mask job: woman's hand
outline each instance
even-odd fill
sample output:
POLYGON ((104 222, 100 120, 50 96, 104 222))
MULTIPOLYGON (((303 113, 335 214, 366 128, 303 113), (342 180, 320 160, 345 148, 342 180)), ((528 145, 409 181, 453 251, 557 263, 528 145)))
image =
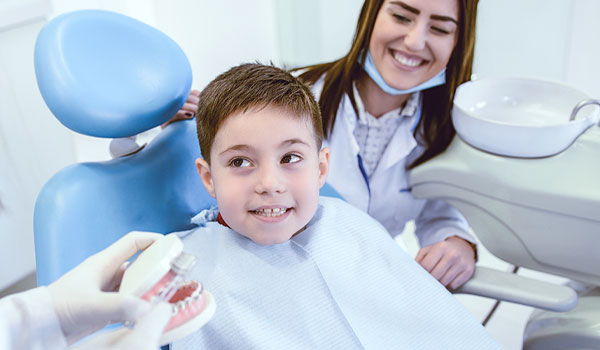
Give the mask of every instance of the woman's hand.
POLYGON ((168 121, 162 125, 162 129, 163 128, 176 121, 184 120, 193 118, 197 111, 199 104, 199 99, 200 91, 196 90, 192 90, 186 101, 181 109, 168 121))
POLYGON ((472 277, 475 267, 475 253, 470 243, 463 239, 456 236, 452 236, 441 242, 427 246, 419 250, 415 260, 443 285, 450 289, 455 289, 459 287, 472 277))

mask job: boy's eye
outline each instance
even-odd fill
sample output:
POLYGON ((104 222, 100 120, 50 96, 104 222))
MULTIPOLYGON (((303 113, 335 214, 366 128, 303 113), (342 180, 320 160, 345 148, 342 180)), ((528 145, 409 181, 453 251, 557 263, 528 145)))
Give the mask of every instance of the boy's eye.
POLYGON ((239 158, 235 158, 230 161, 229 165, 233 167, 247 167, 251 165, 250 161, 246 160, 248 159, 239 158))
POLYGON ((286 155, 282 158, 281 163, 295 163, 301 160, 302 159, 300 156, 293 154, 289 154, 287 155, 286 155))

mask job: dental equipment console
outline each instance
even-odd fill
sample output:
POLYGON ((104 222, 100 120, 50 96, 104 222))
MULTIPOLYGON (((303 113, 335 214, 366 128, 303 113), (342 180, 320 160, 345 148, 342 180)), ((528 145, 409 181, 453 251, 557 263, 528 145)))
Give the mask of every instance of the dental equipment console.
MULTIPOLYGON (((573 89, 561 84, 527 79, 483 79, 465 83, 457 90, 452 119, 458 134, 444 153, 414 169, 411 174, 412 193, 417 197, 444 199, 463 213, 483 245, 496 256, 512 264, 564 277, 600 287, 600 186, 597 181, 600 171, 600 128, 595 126, 600 119, 596 109, 586 106, 600 103, 573 89)), ((464 292, 518 303, 556 312, 536 310, 530 319, 524 334, 524 349, 600 349, 600 295, 579 296, 570 288, 486 268, 478 267, 473 279, 462 287, 464 292)))

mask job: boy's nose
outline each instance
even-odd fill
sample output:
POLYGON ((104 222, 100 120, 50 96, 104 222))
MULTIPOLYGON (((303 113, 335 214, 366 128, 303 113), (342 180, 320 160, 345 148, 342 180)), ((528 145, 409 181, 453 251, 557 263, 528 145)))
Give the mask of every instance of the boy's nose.
POLYGON ((412 26, 410 27, 404 39, 405 46, 412 51, 420 51, 424 49, 426 45, 427 37, 427 30, 428 28, 426 23, 417 22, 412 26))
POLYGON ((265 167, 258 173, 258 177, 255 188, 255 192, 259 194, 268 194, 281 193, 285 191, 285 187, 282 179, 282 175, 278 170, 273 167, 265 167))

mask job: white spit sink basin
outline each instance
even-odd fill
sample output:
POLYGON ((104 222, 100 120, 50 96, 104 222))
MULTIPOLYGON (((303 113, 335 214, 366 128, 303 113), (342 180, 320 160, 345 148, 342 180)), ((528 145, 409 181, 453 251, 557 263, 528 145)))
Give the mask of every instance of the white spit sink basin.
POLYGON ((501 78, 497 79, 480 79, 467 82, 459 86, 455 95, 452 120, 458 135, 469 144, 479 149, 499 155, 526 158, 534 158, 551 156, 561 152, 567 148, 589 127, 599 122, 600 118, 598 111, 600 100, 590 100, 589 96, 578 90, 560 83, 532 79, 512 78, 501 78))

